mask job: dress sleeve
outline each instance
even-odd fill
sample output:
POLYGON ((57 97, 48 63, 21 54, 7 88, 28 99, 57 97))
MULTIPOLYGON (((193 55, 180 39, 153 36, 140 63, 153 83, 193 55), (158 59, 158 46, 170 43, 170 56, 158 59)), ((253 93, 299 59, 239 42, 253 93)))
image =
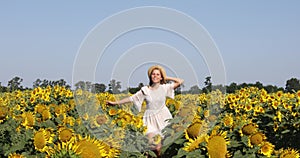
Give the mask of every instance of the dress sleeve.
POLYGON ((130 100, 131 100, 138 110, 140 113, 142 106, 142 104, 145 98, 145 96, 142 90, 142 89, 140 90, 134 94, 135 95, 130 96, 130 100))
POLYGON ((174 91, 174 84, 172 83, 168 84, 166 84, 165 87, 166 92, 166 96, 171 98, 174 99, 175 92, 174 91))

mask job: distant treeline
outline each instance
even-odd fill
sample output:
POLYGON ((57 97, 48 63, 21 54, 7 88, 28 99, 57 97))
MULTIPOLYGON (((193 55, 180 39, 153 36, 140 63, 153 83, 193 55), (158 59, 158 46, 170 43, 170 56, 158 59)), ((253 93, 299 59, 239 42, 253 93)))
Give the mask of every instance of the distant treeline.
MULTIPOLYGON (((274 85, 264 85, 258 81, 255 83, 246 83, 238 84, 233 82, 229 85, 214 85, 211 81, 211 77, 206 77, 204 82, 205 86, 201 88, 197 85, 192 86, 189 90, 183 91, 182 89, 183 85, 175 90, 175 94, 191 94, 208 93, 213 90, 219 89, 223 92, 230 93, 234 93, 235 91, 245 87, 256 87, 260 89, 265 89, 269 93, 280 91, 289 92, 297 92, 300 88, 300 80, 296 78, 292 78, 286 81, 285 87, 278 87, 274 85)), ((144 86, 144 84, 140 83, 135 87, 129 87, 125 90, 122 91, 121 82, 113 79, 107 85, 103 83, 94 83, 87 81, 80 81, 75 84, 73 89, 81 89, 89 91, 93 93, 109 92, 114 94, 123 93, 129 93, 127 92, 134 93, 141 89, 140 88, 144 86)), ((17 90, 22 90, 20 91, 31 89, 38 87, 43 87, 59 85, 60 86, 64 86, 71 89, 71 86, 63 79, 58 80, 56 81, 52 81, 45 79, 44 80, 38 79, 34 81, 32 87, 24 87, 22 84, 23 79, 17 76, 8 81, 7 85, 5 86, 0 83, 0 92, 11 92, 17 90)))

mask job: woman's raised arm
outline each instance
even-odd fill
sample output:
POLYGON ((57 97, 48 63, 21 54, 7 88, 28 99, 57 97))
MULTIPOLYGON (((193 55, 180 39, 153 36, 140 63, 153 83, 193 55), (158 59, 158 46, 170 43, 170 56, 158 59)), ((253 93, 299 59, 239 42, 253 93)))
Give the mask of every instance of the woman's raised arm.
POLYGON ((131 97, 128 97, 124 98, 118 101, 106 101, 106 104, 111 105, 119 105, 132 102, 130 98, 131 97))
POLYGON ((172 81, 174 81, 174 89, 180 86, 184 81, 183 79, 172 77, 167 76, 165 79, 165 80, 169 81, 167 80, 172 81))

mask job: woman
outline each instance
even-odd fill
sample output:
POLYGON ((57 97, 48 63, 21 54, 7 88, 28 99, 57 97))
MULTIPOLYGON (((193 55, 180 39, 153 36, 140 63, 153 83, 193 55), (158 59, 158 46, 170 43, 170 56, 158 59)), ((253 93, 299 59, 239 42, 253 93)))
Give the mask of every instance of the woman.
MULTIPOLYGON (((182 79, 167 76, 165 71, 160 65, 156 65, 149 68, 148 71, 149 82, 149 86, 145 86, 141 88, 138 92, 131 96, 115 102, 111 101, 107 101, 107 104, 114 105, 118 105, 126 103, 133 102, 140 112, 141 110, 142 104, 145 99, 146 101, 146 109, 144 113, 143 120, 144 124, 147 128, 146 134, 151 144, 155 135, 159 134, 163 137, 162 133, 162 129, 164 129, 168 124, 167 120, 172 118, 172 116, 165 104, 166 97, 174 98, 174 89, 178 87, 183 83, 182 79), (166 81, 174 81, 171 83, 166 84, 166 81)), ((159 157, 160 154, 160 150, 162 146, 160 141, 155 147, 157 153, 159 157)))

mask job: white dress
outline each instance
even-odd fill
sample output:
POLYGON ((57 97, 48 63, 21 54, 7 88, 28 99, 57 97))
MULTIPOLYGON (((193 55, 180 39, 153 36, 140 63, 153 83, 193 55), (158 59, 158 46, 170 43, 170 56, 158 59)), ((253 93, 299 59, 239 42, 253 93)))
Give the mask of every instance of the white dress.
POLYGON ((131 102, 132 101, 139 111, 141 111, 142 104, 145 99, 146 103, 146 109, 143 116, 143 122, 144 124, 147 128, 146 134, 152 133, 153 134, 159 134, 163 136, 161 130, 166 127, 168 124, 167 120, 172 118, 172 116, 169 110, 165 105, 166 97, 169 97, 174 99, 174 88, 173 90, 174 85, 172 84, 160 84, 157 89, 152 90, 147 86, 142 87, 139 91, 130 97, 131 102))

